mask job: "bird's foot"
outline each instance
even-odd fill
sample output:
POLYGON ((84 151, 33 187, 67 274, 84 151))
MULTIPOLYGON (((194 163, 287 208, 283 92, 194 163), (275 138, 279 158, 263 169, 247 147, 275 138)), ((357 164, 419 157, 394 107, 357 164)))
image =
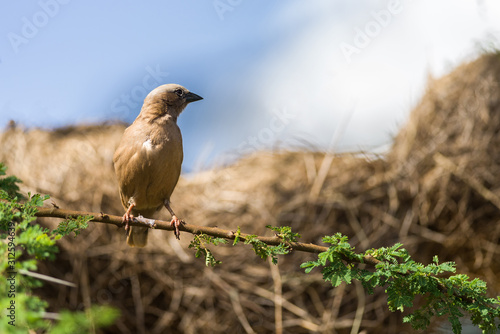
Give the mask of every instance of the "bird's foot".
POLYGON ((123 215, 122 220, 124 224, 125 222, 125 226, 126 236, 130 235, 129 234, 130 230, 129 222, 133 220, 134 218, 133 214, 132 216, 128 211, 123 215))
POLYGON ((129 222, 133 220, 134 218, 135 217, 131 214, 132 210, 135 206, 135 204, 132 199, 128 202, 130 202, 130 204, 128 208, 123 216, 122 221, 125 225, 126 236, 130 235, 129 234, 130 229, 129 222))
POLYGON ((177 218, 177 216, 173 215, 170 223, 173 228, 174 226, 174 234, 176 238, 176 239, 180 240, 180 235, 179 226, 184 223, 183 221, 177 218))

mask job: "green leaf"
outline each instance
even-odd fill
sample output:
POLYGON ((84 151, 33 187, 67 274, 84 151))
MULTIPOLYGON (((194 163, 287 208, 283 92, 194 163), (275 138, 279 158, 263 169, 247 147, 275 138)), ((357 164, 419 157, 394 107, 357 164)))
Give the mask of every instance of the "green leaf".
POLYGON ((320 265, 315 261, 307 261, 309 262, 302 263, 300 266, 300 268, 305 268, 305 272, 307 273, 311 272, 314 268, 318 267, 320 265))
POLYGON ((302 263, 301 266, 307 274, 315 268, 321 268, 324 280, 330 282, 335 287, 346 281, 347 285, 354 279, 360 280, 368 293, 373 293, 376 287, 385 287, 388 306, 391 311, 403 311, 414 306, 415 295, 422 295, 424 303, 412 313, 404 317, 404 322, 409 322, 415 330, 424 330, 429 326, 432 316, 447 316, 455 334, 461 331, 460 319, 463 311, 469 313, 473 323, 477 325, 486 333, 495 333, 500 327, 495 321, 500 319, 500 297, 494 298, 486 298, 486 283, 476 278, 471 280, 467 275, 460 274, 445 278, 441 276, 445 273, 455 273, 455 262, 446 262, 440 264, 437 256, 433 257, 432 263, 426 265, 414 261, 400 242, 392 246, 368 250, 364 253, 358 254, 354 253, 354 248, 349 245, 347 237, 338 233, 332 236, 324 236, 323 241, 331 245, 328 250, 319 254, 316 260, 302 263), (356 267, 356 262, 363 263, 363 258, 368 255, 374 257, 380 261, 373 272, 365 269, 356 267))
POLYGON ((233 242, 233 246, 237 244, 239 241, 241 233, 240 228, 238 225, 237 230, 235 234, 235 238, 233 242))
POLYGON ((301 238, 300 234, 292 232, 291 227, 287 226, 274 227, 270 225, 267 225, 266 228, 273 230, 279 238, 280 238, 285 242, 296 242, 298 238, 301 238))
POLYGON ((29 255, 33 255, 37 259, 49 259, 53 260, 58 250, 55 244, 55 240, 47 234, 51 232, 47 228, 43 228, 39 225, 31 226, 17 236, 16 240, 18 245, 23 247, 29 255))
POLYGON ((330 281, 333 286, 335 287, 339 286, 342 282, 347 282, 345 283, 350 284, 352 280, 352 274, 350 268, 345 265, 341 261, 337 261, 332 263, 326 267, 322 271, 324 281, 330 281))
POLYGON ((278 255, 284 255, 289 253, 291 248, 283 242, 276 246, 270 246, 263 242, 259 240, 256 235, 250 235, 246 237, 246 238, 244 243, 252 245, 254 252, 263 259, 268 259, 266 258, 271 257, 273 264, 277 264, 278 260, 278 255))
POLYGON ((453 333, 458 334, 460 334, 462 331, 462 326, 460 321, 458 317, 454 316, 449 316, 448 319, 452 326, 453 333))
POLYGON ((75 218, 70 218, 59 223, 58 227, 53 231, 53 235, 65 236, 74 233, 75 238, 80 232, 88 227, 88 222, 92 220, 94 216, 79 216, 75 218))
MULTIPOLYGON (((56 232, 32 223, 36 218, 35 214, 38 209, 49 196, 36 194, 31 197, 30 193, 25 203, 20 203, 17 184, 19 180, 14 177, 0 178, 0 197, 6 201, 0 201, 0 240, 0 254, 5 255, 0 258, 0 276, 9 278, 13 276, 15 289, 11 289, 11 282, 6 279, 0 280, 0 291, 5 291, 0 296, 0 305, 10 305, 13 300, 15 301, 15 327, 5 321, 0 321, 0 333, 10 333, 47 332, 52 323, 42 318, 48 306, 47 302, 34 295, 32 289, 42 286, 42 282, 30 276, 18 274, 22 269, 36 272, 39 259, 54 259, 58 249, 55 243, 62 235, 72 232, 78 234, 80 230, 86 226, 87 217, 80 217, 76 219, 71 219, 61 225, 56 232), (9 296, 10 292, 16 295, 9 296)), ((97 307, 85 313, 73 313, 66 311, 61 312, 61 321, 51 329, 49 333, 68 333, 68 328, 73 333, 82 333, 95 332, 95 329, 112 323, 117 316, 117 312, 107 307, 101 308, 97 307)), ((0 163, 0 176, 5 174, 5 166, 0 163)))
POLYGON ((205 262, 206 266, 215 266, 223 262, 216 260, 211 251, 204 245, 208 244, 212 244, 216 245, 223 244, 227 243, 227 240, 222 238, 216 238, 203 234, 195 235, 188 248, 194 248, 196 252, 195 253, 195 257, 199 258, 202 254, 205 258, 205 262))
MULTIPOLYGON (((17 198, 22 198, 22 195, 18 192, 20 187, 16 184, 22 182, 21 180, 14 176, 7 176, 9 177, 4 177, 0 178, 0 188, 4 193, 5 195, 1 197, 4 199, 12 198, 10 199, 17 198)), ((7 167, 2 163, 0 163, 0 176, 2 176, 6 175, 6 173, 7 167)))
POLYGON ((48 333, 51 334, 67 334, 65 333, 84 334, 96 331, 94 329, 110 326, 118 317, 120 313, 117 309, 107 306, 92 306, 91 309, 84 312, 76 312, 62 311, 60 314, 60 319, 57 324, 50 329, 48 333))
POLYGON ((405 307, 412 307, 413 305, 414 296, 402 292, 400 289, 396 288, 391 284, 386 290, 388 297, 387 297, 389 309, 394 312, 396 310, 403 312, 405 307))

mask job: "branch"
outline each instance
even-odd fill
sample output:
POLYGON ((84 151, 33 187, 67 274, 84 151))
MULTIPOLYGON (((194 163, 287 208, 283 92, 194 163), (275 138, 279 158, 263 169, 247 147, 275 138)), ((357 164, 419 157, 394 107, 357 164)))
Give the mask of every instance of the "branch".
MULTIPOLYGON (((494 320, 500 312, 495 306, 500 304, 496 299, 487 298, 485 294, 486 286, 484 282, 475 279, 471 281, 466 275, 456 275, 449 278, 437 278, 437 274, 452 271, 454 265, 446 263, 439 265, 437 263, 424 267, 410 259, 405 249, 398 249, 403 245, 397 244, 388 249, 380 249, 385 259, 381 261, 368 254, 353 257, 346 255, 353 250, 347 242, 347 237, 339 235, 324 238, 324 242, 333 244, 336 249, 309 243, 293 242, 287 237, 282 237, 278 234, 272 237, 258 236, 219 228, 193 225, 184 223, 179 227, 180 231, 198 235, 202 234, 213 237, 251 242, 257 240, 267 245, 274 246, 285 245, 294 250, 319 254, 318 261, 309 261, 301 265, 308 273, 315 267, 322 267, 323 278, 336 286, 342 282, 350 283, 353 278, 359 280, 371 291, 378 286, 387 286, 388 302, 391 311, 412 307, 415 295, 428 295, 427 305, 418 309, 404 319, 417 329, 425 329, 431 316, 438 315, 437 311, 445 307, 450 309, 447 313, 453 325, 458 329, 460 309, 472 313, 473 324, 480 324, 483 329, 497 328, 494 320), (375 266, 381 263, 388 264, 377 269, 375 273, 350 267, 342 263, 344 261, 350 263, 365 263, 375 266), (331 257, 334 253, 340 255, 340 259, 331 257), (410 277, 408 281, 400 280, 406 277, 410 277), (404 259, 403 263, 398 263, 398 259, 404 259), (436 289, 442 294, 437 294, 436 289)), ((67 210, 57 208, 44 208, 36 205, 32 207, 38 210, 34 215, 38 217, 51 217, 69 219, 86 216, 86 220, 123 227, 122 217, 101 213, 67 210)), ((170 231, 174 230, 169 221, 154 220, 137 216, 129 225, 146 227, 170 231)))
MULTIPOLYGON (((111 224, 120 227, 124 226, 121 216, 110 215, 102 213, 68 210, 56 208, 48 208, 38 207, 35 216, 40 217, 50 217, 68 219, 80 216, 92 216, 91 221, 100 223, 111 224)), ((233 240, 237 237, 236 232, 215 227, 201 226, 184 223, 179 226, 179 230, 196 235, 201 233, 215 237, 233 240)), ((136 217, 128 224, 131 226, 140 226, 163 230, 172 231, 174 230, 169 221, 156 220, 140 217, 136 217)), ((327 251, 328 247, 321 246, 309 243, 293 242, 286 243, 295 250, 300 251, 314 253, 319 253, 327 251)), ((263 242, 268 245, 276 246, 284 241, 277 235, 273 237, 257 236, 256 239, 263 242)), ((238 236, 241 241, 245 241, 252 234, 240 233, 238 236)))
MULTIPOLYGON (((272 237, 258 236, 246 233, 236 233, 235 231, 227 230, 216 227, 202 226, 184 223, 179 226, 179 230, 185 232, 190 233, 194 235, 205 234, 210 236, 233 240, 237 237, 240 241, 244 242, 251 237, 271 246, 277 246, 283 243, 283 239, 276 235, 272 237)), ((102 213, 61 209, 54 204, 53 208, 36 207, 37 212, 35 214, 36 217, 47 217, 67 219, 75 218, 79 216, 91 216, 90 221, 107 224, 111 224, 121 228, 125 226, 121 216, 110 215, 102 213)), ((139 216, 134 218, 129 224, 131 226, 139 226, 170 231, 174 231, 174 229, 168 221, 150 219, 139 216)), ((287 241, 286 244, 293 250, 318 254, 327 251, 328 247, 318 245, 310 243, 292 242, 287 241)), ((362 261, 351 259, 346 256, 343 257, 346 262, 355 263, 366 263, 374 266, 382 261, 370 255, 364 255, 362 261)), ((0 199, 3 203, 8 201, 0 199)))
MULTIPOLYGON (((49 208, 37 207, 38 211, 34 215, 38 217, 50 217, 68 219, 75 218, 79 216, 92 216, 91 221, 99 223, 111 224, 121 228, 125 226, 121 216, 110 215, 102 213, 68 210, 56 208, 49 208)), ((179 226, 179 230, 185 232, 195 235, 203 234, 215 237, 233 240, 238 236, 239 240, 245 242, 252 234, 242 233, 237 234, 236 232, 215 227, 201 226, 184 223, 179 226)), ((160 230, 175 231, 169 221, 155 220, 142 217, 134 217, 133 221, 128 224, 131 226, 141 226, 160 230)), ((320 253, 328 251, 328 247, 318 245, 310 243, 292 242, 285 242, 294 250, 312 253, 320 253)), ((364 255, 362 262, 342 255, 343 260, 349 263, 365 263, 374 266, 383 262, 370 255, 364 255)), ((258 236, 253 238, 271 246, 277 246, 284 241, 277 235, 272 237, 258 236)), ((475 302, 471 299, 455 291, 453 293, 456 297, 461 298, 470 303, 475 302)), ((448 293, 448 289, 439 281, 437 287, 444 294, 448 293)), ((407 276, 409 273, 399 273, 403 276, 407 276)))

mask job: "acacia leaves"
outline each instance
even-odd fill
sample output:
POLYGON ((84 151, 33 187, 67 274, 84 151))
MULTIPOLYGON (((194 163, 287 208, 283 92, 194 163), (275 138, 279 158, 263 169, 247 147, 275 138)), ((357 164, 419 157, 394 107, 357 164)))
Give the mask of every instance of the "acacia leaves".
POLYGON ((320 268, 325 281, 329 281, 335 287, 344 282, 349 284, 355 279, 360 281, 370 295, 376 287, 384 288, 387 295, 387 305, 392 312, 397 311, 402 312, 406 309, 414 307, 414 300, 417 295, 423 296, 425 300, 424 304, 403 318, 405 322, 410 323, 414 329, 424 330, 428 327, 432 317, 447 316, 451 324, 454 333, 461 333, 461 324, 459 319, 466 313, 470 315, 472 322, 486 333, 495 333, 499 328, 495 323, 500 317, 500 298, 486 298, 486 283, 476 278, 472 280, 466 275, 462 274, 442 277, 456 271, 455 263, 451 262, 440 263, 437 256, 433 257, 433 262, 427 265, 414 261, 406 250, 398 243, 393 246, 370 250, 357 255, 347 241, 347 237, 337 234, 323 239, 325 243, 331 244, 328 250, 319 254, 317 260, 304 263, 300 266, 308 273, 315 268, 320 268), (360 269, 358 265, 368 256, 376 259, 375 270, 360 269))

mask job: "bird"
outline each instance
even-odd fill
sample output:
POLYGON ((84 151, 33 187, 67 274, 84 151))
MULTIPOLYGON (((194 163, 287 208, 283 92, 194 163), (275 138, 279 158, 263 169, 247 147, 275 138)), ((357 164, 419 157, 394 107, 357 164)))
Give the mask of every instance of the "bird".
POLYGON ((134 247, 143 247, 147 245, 148 227, 129 226, 129 222, 138 216, 150 217, 164 206, 168 210, 172 217, 170 224, 174 227, 175 238, 180 239, 179 226, 183 223, 176 215, 170 205, 170 198, 179 179, 183 157, 182 135, 176 120, 189 103, 202 100, 202 97, 177 84, 164 84, 152 90, 146 97, 140 112, 135 121, 125 130, 113 156, 114 167, 119 187, 121 202, 125 210, 122 220, 125 225, 128 245, 134 247))

